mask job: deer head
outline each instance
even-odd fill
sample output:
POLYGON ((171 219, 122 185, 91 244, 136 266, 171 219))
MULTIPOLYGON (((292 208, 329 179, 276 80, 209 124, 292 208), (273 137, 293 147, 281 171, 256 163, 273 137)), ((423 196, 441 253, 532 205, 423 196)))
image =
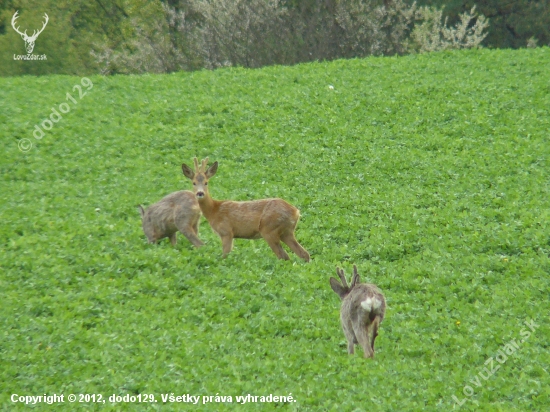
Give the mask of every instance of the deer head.
POLYGON ((35 29, 30 37, 26 34, 27 30, 25 32, 21 32, 17 26, 16 28, 16 20, 19 16, 18 15, 18 11, 16 11, 11 21, 13 29, 19 34, 20 34, 24 41, 26 49, 28 54, 31 54, 34 48, 36 40, 38 36, 44 29, 49 21, 49 17, 45 12, 44 16, 45 20, 41 29, 37 31, 35 29))
POLYGON ((218 166, 218 162, 216 162, 211 166, 207 170, 206 168, 208 161, 208 157, 203 159, 200 166, 197 158, 195 156, 194 161, 195 170, 194 171, 188 166, 184 164, 182 166, 183 174, 187 177, 193 182, 193 186, 194 192, 197 198, 200 199, 204 198, 205 196, 209 196, 208 189, 208 180, 216 173, 218 166))

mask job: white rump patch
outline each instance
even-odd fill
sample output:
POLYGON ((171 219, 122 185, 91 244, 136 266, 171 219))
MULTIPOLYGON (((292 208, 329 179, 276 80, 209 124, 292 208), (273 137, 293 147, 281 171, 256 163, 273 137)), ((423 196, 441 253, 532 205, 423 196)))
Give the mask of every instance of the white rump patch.
POLYGON ((379 309, 381 305, 381 301, 375 298, 367 297, 367 299, 361 302, 361 306, 367 311, 370 312, 370 311, 379 309))

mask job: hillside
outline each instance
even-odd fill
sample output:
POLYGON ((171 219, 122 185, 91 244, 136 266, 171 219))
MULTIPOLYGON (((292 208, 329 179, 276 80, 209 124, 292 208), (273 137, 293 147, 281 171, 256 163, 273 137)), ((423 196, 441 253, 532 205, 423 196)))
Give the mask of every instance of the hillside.
MULTIPOLYGON (((550 192, 548 181, 550 146, 550 48, 525 50, 480 50, 318 63, 250 70, 236 68, 165 75, 94 77, 88 79, 66 76, 0 78, 0 135, 2 139, 0 217, 0 358, 1 406, 12 409, 11 395, 102 394, 105 405, 87 405, 94 410, 159 410, 162 394, 232 396, 232 402, 187 406, 169 402, 161 410, 257 410, 260 405, 237 405, 236 396, 291 396, 297 402, 264 404, 262 410, 361 411, 421 411, 425 410, 504 411, 545 410, 550 402, 548 364, 548 298, 550 290, 550 192), (202 218, 199 236, 207 245, 197 250, 180 234, 175 248, 165 239, 157 245, 147 245, 136 204, 150 205, 172 191, 192 188, 180 169, 195 156, 220 162, 209 188, 213 198, 243 200, 279 196, 301 209, 296 237, 313 258, 306 264, 292 253, 290 261, 278 261, 264 241, 236 240, 233 252, 222 261, 220 240, 202 218), (349 276, 355 263, 364 281, 376 283, 386 295, 388 309, 378 335, 375 360, 364 360, 359 346, 351 357, 339 323, 339 299, 328 286, 338 264, 349 276), (107 399, 112 395, 154 394, 157 404, 113 404, 107 399), (516 348, 487 379, 478 377, 513 340, 516 348), (52 112, 52 106, 60 116, 38 141, 32 133, 52 112)), ((52 406, 40 404, 36 410, 50 410, 52 406)))

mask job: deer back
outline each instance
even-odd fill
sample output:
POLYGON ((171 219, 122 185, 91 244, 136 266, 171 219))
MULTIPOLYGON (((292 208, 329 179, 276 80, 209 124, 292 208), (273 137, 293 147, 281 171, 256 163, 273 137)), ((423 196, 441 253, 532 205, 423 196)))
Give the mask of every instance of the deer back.
POLYGON ((279 230, 281 234, 293 230, 297 223, 299 218, 299 212, 297 208, 278 198, 272 198, 250 201, 217 201, 216 213, 212 213, 209 217, 205 216, 214 230, 219 233, 230 230, 235 238, 243 238, 247 239, 260 238, 262 229, 268 229, 279 230))
POLYGON ((350 320, 351 321, 356 320, 362 323, 371 323, 378 315, 380 323, 383 319, 385 314, 386 305, 384 296, 375 284, 358 284, 354 286, 343 300, 342 305, 342 317, 350 320))
POLYGON ((141 209, 143 230, 149 239, 158 239, 169 236, 177 231, 176 220, 181 219, 189 220, 189 222, 196 220, 200 217, 200 208, 193 192, 189 191, 179 191, 168 195, 156 203, 152 205, 146 210, 141 209))

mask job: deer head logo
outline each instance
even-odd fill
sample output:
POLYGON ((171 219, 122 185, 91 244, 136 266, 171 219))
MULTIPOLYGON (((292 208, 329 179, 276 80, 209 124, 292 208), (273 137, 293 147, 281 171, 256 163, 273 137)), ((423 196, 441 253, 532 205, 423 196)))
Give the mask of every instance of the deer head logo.
POLYGON ((16 28, 16 20, 19 16, 18 15, 18 11, 16 11, 11 21, 13 29, 22 37, 25 43, 25 46, 28 54, 31 54, 34 48, 36 40, 38 36, 44 29, 49 21, 49 17, 45 12, 44 16, 45 20, 41 29, 37 31, 35 29, 30 37, 27 34, 27 30, 21 32, 17 26, 16 28))

